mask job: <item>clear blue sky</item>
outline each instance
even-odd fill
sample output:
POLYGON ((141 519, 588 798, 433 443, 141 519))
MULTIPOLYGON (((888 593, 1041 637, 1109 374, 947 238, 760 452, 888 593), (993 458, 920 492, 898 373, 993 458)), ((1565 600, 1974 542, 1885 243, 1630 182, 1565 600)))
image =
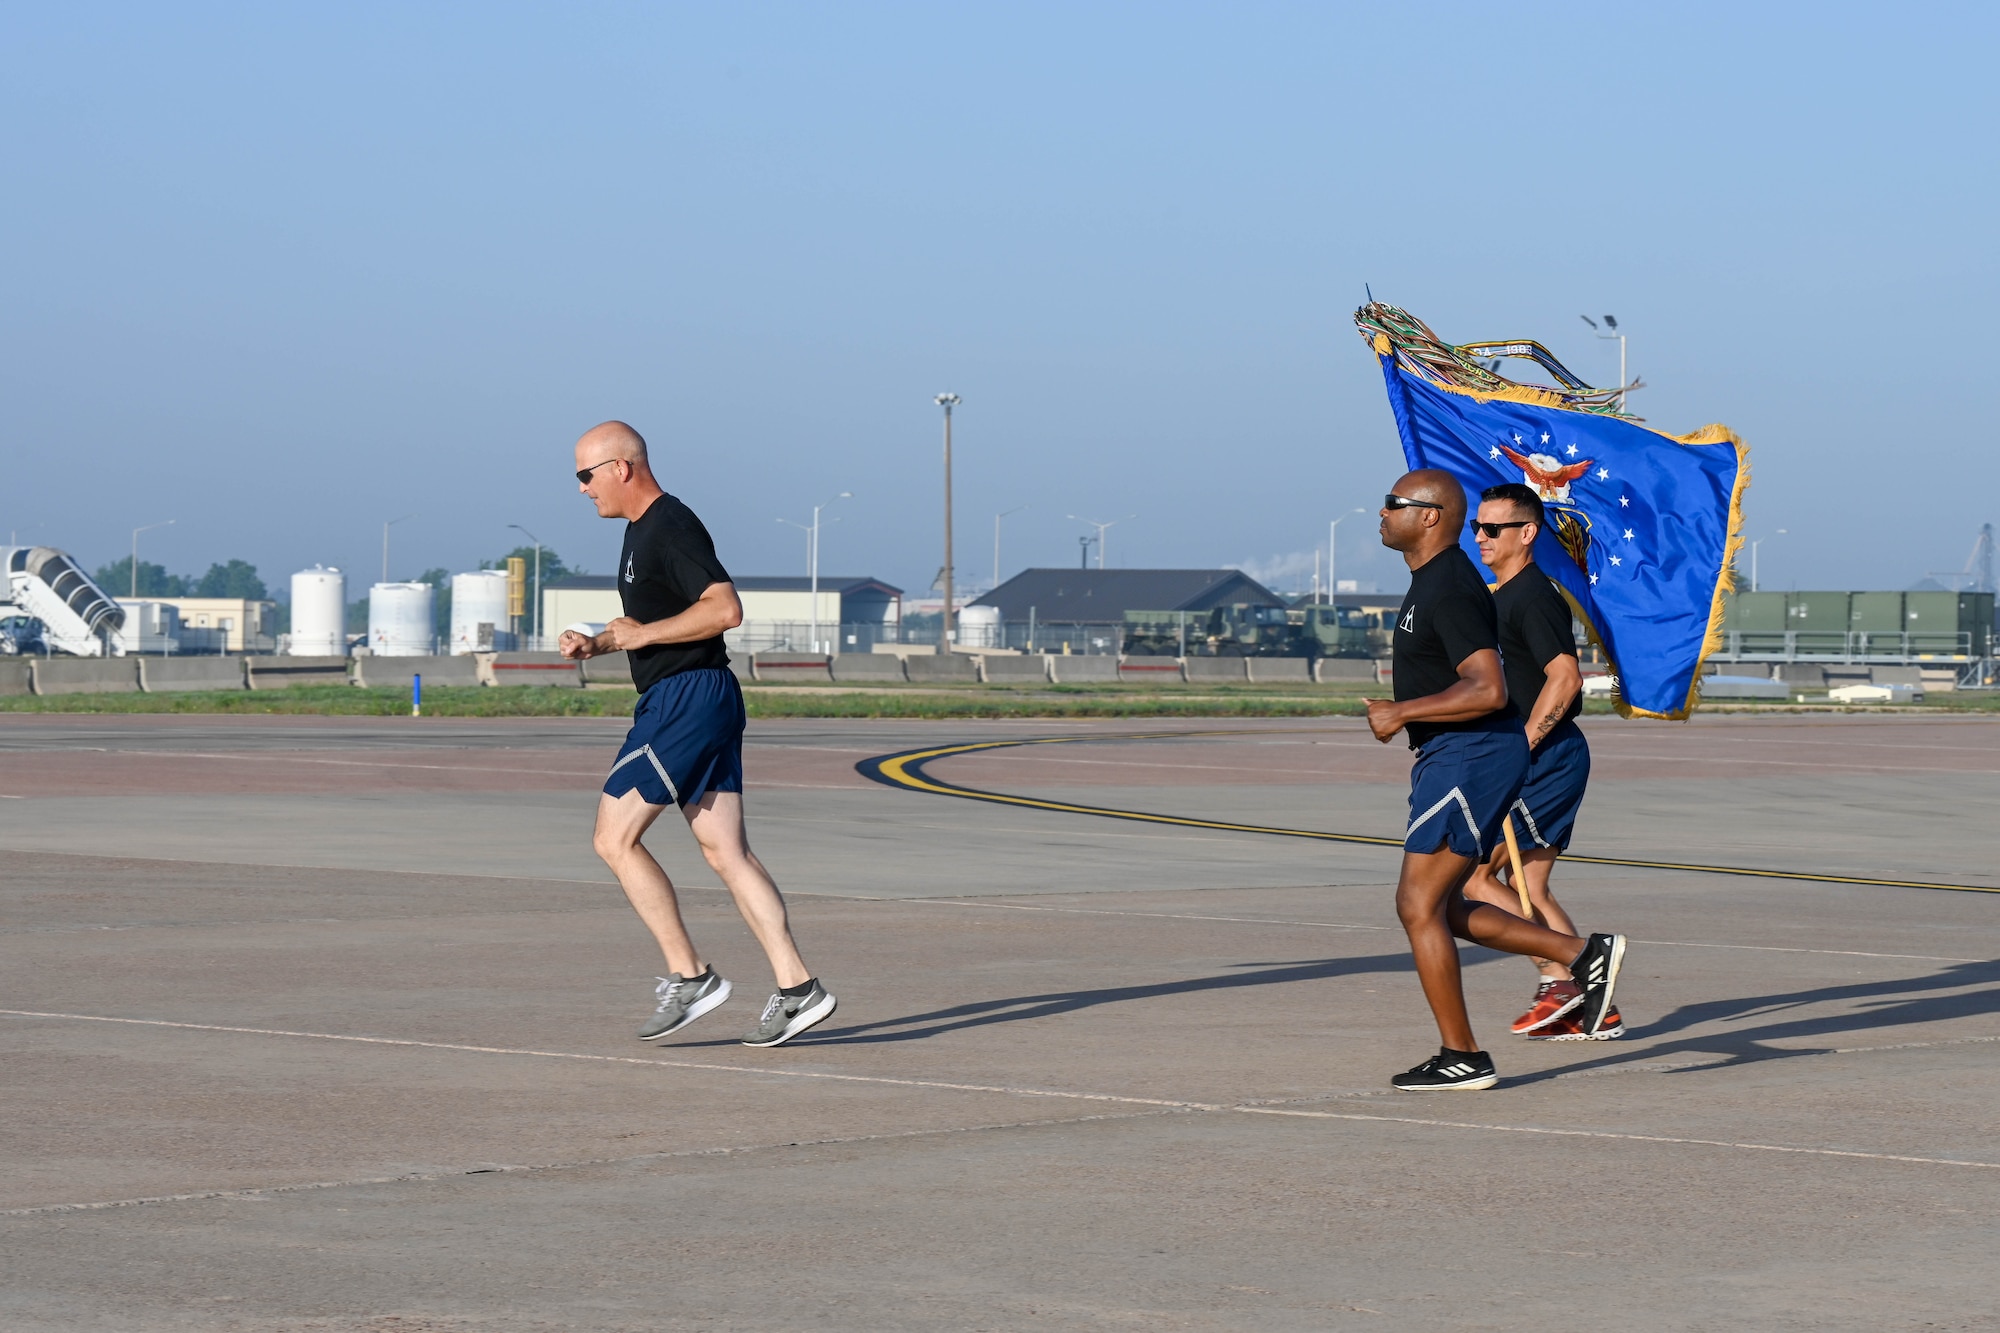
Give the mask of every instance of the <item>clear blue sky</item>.
MULTIPOLYGON (((609 570, 620 535, 573 494, 569 448, 580 429, 617 415, 649 435, 665 482, 707 518, 729 567, 744 575, 802 571, 803 539, 778 522, 843 489, 821 567, 927 588, 939 563, 937 391, 958 391, 960 577, 990 578, 992 514, 1008 507, 1005 566, 1074 563, 1078 515, 1133 518, 1111 531, 1113 564, 1305 568, 1333 513, 1374 502, 1401 464, 1376 371, 1348 320, 1366 282, 1452 338, 1535 336, 1600 383, 1615 378, 1615 353, 1577 318, 1613 312, 1631 335, 1637 411, 1672 431, 1726 421, 1754 446, 1749 531, 1790 530, 1762 548, 1765 586, 1897 587, 1964 563, 1979 523, 2000 518, 1988 328, 1995 292, 1995 11, 1989 7, 1213 4, 76 5, 0 9, 0 532, 72 550, 90 567, 123 554, 134 525, 175 518, 143 551, 178 571, 248 557, 272 580, 318 561, 378 577, 381 520, 399 515, 391 574, 470 566, 514 544, 517 521, 587 568, 609 570)), ((1394 578, 1366 519, 1343 526, 1342 575, 1394 578)))

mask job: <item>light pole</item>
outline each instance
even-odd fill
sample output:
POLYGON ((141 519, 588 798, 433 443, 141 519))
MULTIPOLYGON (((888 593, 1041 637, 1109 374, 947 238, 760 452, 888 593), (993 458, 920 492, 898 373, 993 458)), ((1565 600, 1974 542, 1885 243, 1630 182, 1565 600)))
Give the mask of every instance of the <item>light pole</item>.
MULTIPOLYGON (((1601 340, 1617 340, 1620 345, 1620 357, 1618 403, 1618 411, 1622 413, 1626 410, 1627 358, 1627 336, 1617 332, 1618 325, 1615 317, 1606 314, 1602 320, 1613 332, 1596 334, 1601 340)), ((1596 321, 1587 316, 1579 316, 1595 330, 1599 327, 1596 321)))
POLYGON ((1335 574, 1337 562, 1336 555, 1337 525, 1348 517, 1369 512, 1364 508, 1358 507, 1330 521, 1329 528, 1328 572, 1328 607, 1334 607, 1338 588, 1335 574))
POLYGON ((541 545, 538 538, 522 526, 517 524, 509 524, 510 528, 529 536, 535 547, 535 557, 533 581, 534 597, 532 620, 532 635, 538 651, 540 644, 541 607, 540 594, 540 559, 541 545))
POLYGON ((389 531, 391 527, 415 515, 408 514, 384 522, 383 527, 382 582, 386 584, 389 580, 389 531))
POLYGON ((994 547, 994 569, 993 588, 999 587, 1001 565, 1000 560, 1001 520, 1015 512, 1020 512, 1029 506, 1024 505, 995 514, 994 547))
MULTIPOLYGON (((1751 541, 1752 563, 1751 579, 1752 587, 1750 591, 1754 592, 1759 590, 1758 571, 1758 555, 1761 542, 1770 538, 1761 537, 1751 541)), ((1779 528, 1768 536, 1787 535, 1787 529, 1779 528)))
POLYGON ((962 401, 956 393, 941 393, 933 399, 943 410, 944 510, 944 560, 941 572, 943 595, 943 607, 937 652, 941 655, 950 654, 954 621, 952 499, 952 409, 962 401))
POLYGON ((172 525, 178 520, 169 520, 136 528, 132 532, 131 579, 131 595, 135 600, 138 595, 138 537, 141 532, 172 525))
POLYGON ((1106 566, 1106 533, 1109 527, 1114 526, 1121 522, 1136 518, 1137 514, 1128 514, 1120 519, 1102 522, 1071 514, 1069 518, 1097 529, 1098 567, 1102 571, 1106 566))
POLYGON ((820 652, 818 636, 819 616, 818 587, 818 563, 820 514, 823 509, 840 499, 851 498, 852 492, 843 492, 819 505, 814 506, 809 545, 809 570, 811 609, 811 652, 820 652))

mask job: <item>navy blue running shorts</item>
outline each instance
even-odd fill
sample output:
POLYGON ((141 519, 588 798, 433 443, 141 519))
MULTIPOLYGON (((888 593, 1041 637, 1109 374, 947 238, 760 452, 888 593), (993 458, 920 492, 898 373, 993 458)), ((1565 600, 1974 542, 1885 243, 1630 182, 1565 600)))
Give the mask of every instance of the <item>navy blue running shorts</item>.
POLYGON ((1519 844, 1561 851, 1567 850, 1589 779, 1591 757, 1585 736, 1572 719, 1559 724, 1531 754, 1528 779, 1512 809, 1519 844))
POLYGON ((1444 732, 1431 737, 1420 750, 1412 774, 1409 823, 1404 844, 1406 852, 1431 853, 1443 847, 1468 858, 1484 860, 1500 840, 1503 820, 1521 793, 1529 771, 1529 753, 1524 730, 1518 718, 1509 717, 1480 730, 1444 732))
POLYGON ((746 721, 744 703, 736 677, 726 668, 701 668, 675 674, 658 681, 641 695, 635 708, 633 724, 602 791, 615 799, 636 788, 647 804, 688 806, 699 803, 709 791, 742 792, 741 748, 746 721))

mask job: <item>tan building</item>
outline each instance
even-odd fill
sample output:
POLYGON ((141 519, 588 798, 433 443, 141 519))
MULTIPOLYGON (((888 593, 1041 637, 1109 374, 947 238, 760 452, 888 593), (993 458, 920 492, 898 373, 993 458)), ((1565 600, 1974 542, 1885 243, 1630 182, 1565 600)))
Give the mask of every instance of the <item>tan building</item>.
MULTIPOLYGON (((811 633, 814 602, 809 579, 796 576, 739 576, 734 582, 744 609, 744 626, 725 637, 733 651, 752 652, 775 647, 804 646, 811 633)), ((849 626, 836 650, 868 650, 864 644, 843 642, 867 631, 870 643, 885 633, 892 638, 901 616, 901 591, 876 579, 822 576, 818 589, 819 625, 823 641, 833 647, 839 628, 849 626)), ((551 641, 572 622, 604 623, 622 614, 619 592, 612 576, 573 575, 543 585, 543 633, 551 641)))
POLYGON ((163 597, 146 599, 176 609, 182 636, 181 651, 217 651, 230 654, 273 652, 276 648, 276 635, 272 632, 277 603, 267 600, 185 597, 163 597), (209 631, 205 634, 189 634, 188 631, 209 631), (214 643, 212 649, 203 639, 214 643))

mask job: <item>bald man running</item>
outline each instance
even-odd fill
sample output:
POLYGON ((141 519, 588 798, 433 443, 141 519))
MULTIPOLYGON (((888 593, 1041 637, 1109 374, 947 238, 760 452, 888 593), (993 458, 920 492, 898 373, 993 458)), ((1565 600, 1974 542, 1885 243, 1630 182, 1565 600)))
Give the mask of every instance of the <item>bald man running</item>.
POLYGON ((1402 553, 1413 574, 1392 641, 1395 701, 1366 700, 1371 731, 1383 744, 1406 728, 1417 756, 1396 906, 1442 1040, 1440 1054, 1391 1080, 1401 1090, 1480 1090, 1499 1082, 1491 1056, 1478 1048, 1465 1006, 1456 937, 1508 952, 1556 960, 1568 966, 1580 992, 1570 1005, 1584 1031, 1595 1033, 1608 1012, 1625 949, 1624 937, 1602 933, 1579 939, 1463 896, 1462 888, 1490 853, 1529 773, 1529 752, 1521 718, 1509 702, 1499 651, 1494 600, 1457 539, 1466 522, 1466 494, 1452 475, 1435 469, 1408 472, 1384 499, 1380 528, 1383 544, 1402 553))
POLYGON ((605 783, 593 843, 662 950, 669 975, 658 978, 656 1011, 637 1034, 644 1041, 665 1037, 726 1002, 732 987, 702 960, 683 923, 673 885, 641 839, 670 802, 679 808, 707 861, 723 881, 770 962, 778 985, 743 1044, 775 1047, 830 1016, 837 1002, 806 969, 790 933, 785 903, 769 873, 749 847, 743 817, 741 748, 746 712, 721 636, 742 622, 742 606, 705 526, 686 505, 661 489, 650 468, 645 441, 631 426, 612 420, 586 431, 574 448, 580 491, 594 502, 600 516, 628 521, 616 576, 624 613, 595 635, 565 629, 558 643, 564 656, 579 659, 624 650, 640 695, 631 730, 605 783))

